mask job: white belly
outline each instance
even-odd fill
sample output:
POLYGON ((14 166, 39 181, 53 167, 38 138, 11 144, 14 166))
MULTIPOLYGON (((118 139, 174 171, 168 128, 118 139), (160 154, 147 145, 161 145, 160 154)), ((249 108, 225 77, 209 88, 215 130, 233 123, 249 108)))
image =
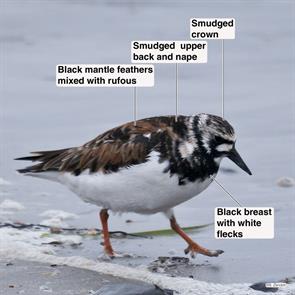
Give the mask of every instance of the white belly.
POLYGON ((185 185, 179 185, 177 175, 170 177, 169 173, 163 173, 164 168, 166 168, 167 163, 158 164, 158 156, 154 154, 148 162, 133 166, 127 169, 123 169, 116 173, 104 174, 99 172, 94 174, 84 173, 78 176, 68 173, 58 174, 55 180, 65 185, 85 201, 116 212, 133 212, 145 214, 150 214, 165 211, 173 207, 194 197, 207 188, 212 181, 209 179, 203 182, 190 182, 185 185))

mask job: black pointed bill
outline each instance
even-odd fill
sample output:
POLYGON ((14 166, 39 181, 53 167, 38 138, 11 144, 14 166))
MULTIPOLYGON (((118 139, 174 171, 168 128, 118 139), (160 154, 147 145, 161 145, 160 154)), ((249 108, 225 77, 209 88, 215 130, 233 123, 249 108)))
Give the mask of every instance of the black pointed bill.
POLYGON ((243 170, 250 175, 252 175, 251 171, 250 170, 245 163, 235 148, 235 146, 230 152, 228 155, 228 158, 231 160, 239 167, 243 170))

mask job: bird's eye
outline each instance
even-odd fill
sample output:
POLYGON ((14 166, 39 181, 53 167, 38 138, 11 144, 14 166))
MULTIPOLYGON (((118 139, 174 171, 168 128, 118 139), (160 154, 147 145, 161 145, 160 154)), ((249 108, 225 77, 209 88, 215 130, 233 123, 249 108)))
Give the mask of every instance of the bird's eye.
POLYGON ((223 138, 219 136, 215 136, 215 140, 217 144, 221 144, 224 143, 224 139, 223 138))

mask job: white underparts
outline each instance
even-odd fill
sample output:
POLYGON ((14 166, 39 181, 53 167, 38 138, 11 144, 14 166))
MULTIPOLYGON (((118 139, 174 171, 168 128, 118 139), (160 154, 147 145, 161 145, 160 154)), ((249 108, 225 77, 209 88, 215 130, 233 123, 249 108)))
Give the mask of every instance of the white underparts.
POLYGON ((176 174, 172 176, 168 173, 163 172, 169 163, 159 163, 159 157, 158 153, 152 152, 148 162, 132 166, 128 168, 123 168, 117 172, 106 174, 100 172, 90 174, 88 171, 76 176, 68 172, 61 173, 59 172, 51 172, 50 175, 46 174, 38 173, 38 176, 47 179, 57 181, 66 186, 86 202, 92 203, 98 206, 118 212, 134 212, 144 214, 151 214, 159 212, 164 212, 171 208, 192 198, 207 188, 211 182, 211 178, 202 182, 195 181, 194 183, 190 182, 184 185, 179 185, 179 180, 176 174))

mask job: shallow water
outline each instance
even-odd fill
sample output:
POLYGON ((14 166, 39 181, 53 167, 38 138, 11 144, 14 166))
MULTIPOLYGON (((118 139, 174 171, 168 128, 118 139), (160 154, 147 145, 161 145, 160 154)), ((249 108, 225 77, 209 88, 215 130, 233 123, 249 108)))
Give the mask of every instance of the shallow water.
MULTIPOLYGON (((295 274, 294 188, 281 188, 276 185, 276 180, 282 176, 295 176, 294 123, 294 67, 295 63, 294 46, 294 3, 290 1, 238 3, 209 1, 196 3, 189 1, 176 2, 162 1, 60 1, 1 1, 0 20, 1 79, 0 114, 0 176, 12 185, 2 185, 0 200, 11 199, 22 203, 27 209, 0 218, 38 223, 45 219, 40 214, 49 209, 61 209, 78 215, 79 219, 67 220, 68 224, 79 227, 98 227, 97 208, 84 203, 71 193, 57 184, 18 175, 14 171, 26 164, 12 160, 16 157, 26 155, 33 150, 57 149, 81 144, 105 130, 132 119, 132 89, 108 88, 63 89, 55 87, 55 65, 59 63, 130 63, 130 40, 186 40, 189 36, 189 18, 193 16, 228 16, 236 18, 237 25, 236 40, 225 41, 225 115, 235 128, 238 135, 237 147, 253 173, 252 178, 245 174, 227 160, 222 163, 223 167, 235 169, 236 173, 219 173, 218 180, 229 189, 244 206, 271 206, 276 209, 275 222, 275 238, 271 240, 214 240, 213 227, 191 235, 206 247, 225 249, 225 254, 197 270, 196 278, 217 282, 250 282, 272 277, 280 279, 295 274)), ((180 111, 184 114, 203 112, 221 114, 221 42, 211 40, 209 44, 208 65, 179 65, 179 83, 180 111)), ((140 118, 174 113, 174 65, 156 65, 155 88, 138 89, 140 118)), ((236 206, 217 185, 213 184, 198 197, 175 208, 180 225, 188 226, 213 222, 214 206, 236 206)), ((145 264, 172 249, 176 255, 181 255, 184 244, 177 236, 147 240, 115 240, 114 245, 120 250, 149 257, 144 260, 145 264)), ((149 216, 126 214, 111 216, 110 229, 136 232, 168 227, 168 221, 160 214, 149 216), (134 222, 126 223, 127 218, 134 222)), ((93 258, 100 254, 101 249, 91 242, 85 242, 85 246, 79 253, 93 258)), ((208 258, 198 257, 198 264, 205 264, 208 258)), ((134 259, 129 263, 138 265, 141 260, 134 259)))

